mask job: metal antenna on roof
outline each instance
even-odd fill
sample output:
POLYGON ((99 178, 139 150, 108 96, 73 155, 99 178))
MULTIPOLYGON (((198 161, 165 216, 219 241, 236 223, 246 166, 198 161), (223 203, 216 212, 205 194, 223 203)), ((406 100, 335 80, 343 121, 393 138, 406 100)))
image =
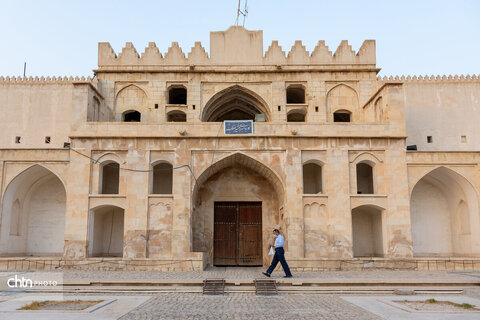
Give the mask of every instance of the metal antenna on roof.
POLYGON ((236 24, 238 27, 239 23, 239 16, 242 15, 243 17, 243 22, 242 26, 246 25, 245 24, 245 20, 248 14, 248 10, 247 3, 248 0, 245 0, 245 3, 243 11, 241 10, 240 9, 241 4, 241 0, 238 1, 237 16, 236 24))

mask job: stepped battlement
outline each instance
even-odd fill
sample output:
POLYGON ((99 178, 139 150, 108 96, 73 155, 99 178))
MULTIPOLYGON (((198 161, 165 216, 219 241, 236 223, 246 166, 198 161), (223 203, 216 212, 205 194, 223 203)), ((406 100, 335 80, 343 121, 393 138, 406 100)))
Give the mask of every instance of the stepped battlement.
POLYGON ((0 76, 0 83, 25 84, 66 84, 76 82, 90 82, 93 80, 89 75, 88 77, 82 76, 81 77, 77 76, 73 77, 74 76, 68 76, 70 77, 64 76, 65 77, 60 76, 56 77, 57 76, 49 77, 51 76, 43 77, 45 76, 37 77, 39 76, 31 77, 33 76, 27 77, 16 76, 8 77, 10 76, 3 77, 5 76, 0 76))
POLYGON ((383 82, 391 81, 408 82, 443 82, 441 81, 448 82, 476 82, 480 81, 480 75, 474 75, 443 75, 442 76, 438 75, 424 75, 426 76, 421 75, 417 76, 418 75, 410 76, 411 75, 405 76, 406 75, 398 76, 389 76, 377 77, 377 80, 383 82))
POLYGON ((277 41, 273 41, 265 53, 263 49, 263 31, 251 31, 239 26, 232 26, 227 31, 210 32, 210 56, 200 42, 196 42, 186 56, 177 42, 173 42, 166 53, 162 55, 154 42, 150 42, 144 52, 140 55, 131 42, 127 42, 118 56, 108 42, 99 42, 98 65, 100 69, 115 66, 228 66, 284 66, 328 65, 345 66, 354 65, 375 68, 376 61, 374 40, 365 40, 357 53, 346 40, 342 41, 337 49, 333 54, 326 45, 324 41, 319 41, 312 53, 308 52, 301 41, 297 41, 286 55, 277 41))

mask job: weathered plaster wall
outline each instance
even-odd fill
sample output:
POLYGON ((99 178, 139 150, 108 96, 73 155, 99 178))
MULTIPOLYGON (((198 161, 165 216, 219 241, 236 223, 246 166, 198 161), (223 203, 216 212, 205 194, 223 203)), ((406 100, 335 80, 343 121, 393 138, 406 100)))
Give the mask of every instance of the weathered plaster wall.
POLYGON ((3 134, 0 137, 0 148, 62 148, 64 142, 68 141, 68 137, 70 130, 70 123, 73 87, 70 83, 57 83, 53 82, 35 83, 18 83, 4 82, 0 81, 0 109, 2 112, 2 116, 0 120, 0 130, 3 134), (50 144, 45 143, 45 137, 51 137, 50 144), (15 137, 21 137, 20 143, 15 142, 15 137))
POLYGON ((408 81, 404 82, 405 94, 405 115, 407 127, 407 145, 417 145, 419 151, 478 151, 480 143, 480 134, 477 124, 480 120, 480 80, 453 79, 437 81, 427 80, 408 81), (432 136, 432 143, 427 143, 427 136, 432 136))

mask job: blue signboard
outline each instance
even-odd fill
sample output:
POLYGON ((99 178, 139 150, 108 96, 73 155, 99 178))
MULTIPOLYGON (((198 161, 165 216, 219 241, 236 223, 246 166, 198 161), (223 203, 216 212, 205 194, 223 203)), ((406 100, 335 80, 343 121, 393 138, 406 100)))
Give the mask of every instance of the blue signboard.
POLYGON ((253 134, 254 132, 254 127, 253 120, 225 120, 224 123, 224 133, 227 134, 253 134))

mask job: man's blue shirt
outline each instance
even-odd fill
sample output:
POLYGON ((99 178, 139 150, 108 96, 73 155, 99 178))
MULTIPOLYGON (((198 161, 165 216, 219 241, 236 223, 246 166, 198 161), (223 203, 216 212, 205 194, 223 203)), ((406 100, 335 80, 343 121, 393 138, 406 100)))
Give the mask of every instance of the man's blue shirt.
POLYGON ((284 238, 283 236, 279 234, 276 238, 274 245, 275 249, 276 248, 284 247, 284 238))

